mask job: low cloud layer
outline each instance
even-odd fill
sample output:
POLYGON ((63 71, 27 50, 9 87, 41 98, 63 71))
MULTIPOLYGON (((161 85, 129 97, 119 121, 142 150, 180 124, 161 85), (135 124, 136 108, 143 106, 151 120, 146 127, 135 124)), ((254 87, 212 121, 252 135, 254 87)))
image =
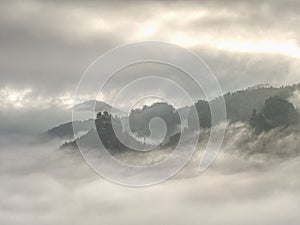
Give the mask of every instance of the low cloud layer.
POLYGON ((130 188, 113 184, 99 177, 91 171, 77 152, 57 150, 58 143, 54 142, 46 144, 33 144, 29 141, 6 140, 2 147, 0 162, 0 177, 3 182, 0 189, 1 202, 0 207, 0 224, 65 224, 91 224, 95 223, 114 224, 135 224, 142 223, 147 225, 164 223, 171 224, 195 224, 204 223, 209 225, 226 224, 236 225, 241 224, 273 225, 290 224, 295 225, 299 224, 300 183, 298 177, 298 172, 300 168, 300 160, 298 156, 283 158, 277 158, 277 152, 281 152, 283 144, 293 150, 289 137, 292 133, 278 138, 274 133, 267 133, 257 137, 249 138, 249 127, 242 124, 230 125, 227 134, 227 140, 224 145, 221 153, 213 165, 203 175, 197 172, 198 159, 196 155, 189 165, 176 177, 164 183, 144 188, 130 188), (270 151, 265 154, 246 154, 249 148, 259 150, 263 147, 258 144, 263 141, 270 151), (241 143, 245 143, 245 135, 248 140, 246 149, 241 143))
POLYGON ((295 91, 291 97, 290 98, 289 100, 292 104, 293 102, 293 104, 298 111, 300 111, 300 91, 295 91))

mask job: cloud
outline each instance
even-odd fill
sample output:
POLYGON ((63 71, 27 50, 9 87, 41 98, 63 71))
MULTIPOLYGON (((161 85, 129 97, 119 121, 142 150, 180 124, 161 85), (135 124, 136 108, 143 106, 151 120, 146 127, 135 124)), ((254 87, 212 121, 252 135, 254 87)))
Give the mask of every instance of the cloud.
POLYGON ((300 111, 300 91, 298 90, 296 91, 295 91, 291 97, 289 99, 290 102, 294 105, 298 112, 300 111))
MULTIPOLYGON (((71 120, 71 114, 63 107, 69 104, 78 81, 89 64, 100 55, 119 44, 150 39, 172 42, 196 52, 205 60, 215 73, 224 91, 234 90, 261 83, 269 83, 279 85, 299 82, 299 17, 300 1, 267 0, 263 1, 233 1, 207 0, 199 2, 161 1, 100 1, 96 2, 66 1, 55 2, 47 1, 9 1, 0 3, 0 84, 0 141, 1 145, 0 158, 0 199, 0 224, 92 224, 96 223, 111 224, 185 224, 228 224, 299 225, 300 192, 299 173, 299 127, 295 126, 285 130, 277 129, 254 137, 249 126, 238 123, 229 126, 221 154, 209 170, 199 176, 197 171, 201 150, 177 177, 160 185, 139 189, 128 188, 112 184, 96 176, 77 153, 56 150, 61 143, 34 144, 33 134, 41 133, 56 124, 71 120)), ((186 80, 169 68, 162 71, 183 85, 189 87, 195 98, 201 94, 186 80)), ((155 68, 146 66, 122 72, 128 76, 136 76, 144 70, 155 72, 155 68)), ((110 93, 122 88, 125 77, 115 81, 110 93)), ((180 96, 162 86, 161 90, 180 101, 180 96)), ((290 100, 298 107, 299 93, 295 93, 290 100)), ((199 144, 204 147, 205 140, 199 144)), ((106 97, 109 102, 109 93, 106 97)))
POLYGON ((42 95, 31 89, 14 89, 7 87, 0 89, 0 100, 1 104, 0 109, 0 134, 4 136, 7 135, 13 135, 22 133, 24 135, 37 135, 44 132, 55 125, 71 120, 72 117, 70 107, 73 103, 73 96, 69 94, 61 96, 54 97, 42 95))
MULTIPOLYGON (((200 55, 214 71, 222 87, 226 91, 247 87, 258 83, 287 84, 299 82, 299 14, 300 6, 299 1, 227 1, 212 0, 199 2, 161 1, 125 1, 95 2, 67 1, 54 2, 46 1, 12 1, 0 3, 0 74, 0 125, 1 129, 0 174, 1 183, 0 192, 0 224, 90 224, 94 223, 113 224, 181 224, 185 223, 194 224, 261 224, 266 225, 299 224, 299 149, 299 127, 291 127, 285 130, 278 129, 256 136, 251 135, 251 130, 246 124, 234 124, 229 126, 222 153, 210 169, 199 176, 197 171, 200 155, 196 155, 193 161, 175 178, 161 185, 140 189, 132 189, 112 184, 96 176, 76 153, 57 151, 59 143, 55 142, 42 145, 33 143, 32 135, 43 132, 54 125, 71 119, 71 115, 65 106, 70 104, 77 83, 88 65, 101 54, 120 44, 148 39, 167 41, 186 47, 200 55)), ((162 71, 189 89, 195 98, 201 95, 191 83, 183 79, 170 68, 162 71)), ((139 72, 145 70, 155 72, 155 68, 145 66, 122 72, 128 76, 138 76, 139 72)), ((120 90, 126 78, 115 81, 111 91, 120 90)), ((162 91, 180 101, 180 96, 162 86, 162 91)), ((291 100, 298 108, 299 93, 295 93, 291 100)), ((109 102, 109 93, 106 97, 109 102)))
POLYGON ((269 83, 279 80, 283 83, 300 82, 296 75, 299 71, 298 67, 293 66, 298 61, 299 49, 299 31, 298 26, 300 18, 297 12, 300 4, 296 1, 289 1, 284 4, 280 1, 266 1, 262 2, 254 1, 201 1, 201 4, 195 1, 184 4, 179 1, 135 1, 121 2, 113 1, 109 3, 101 1, 84 4, 78 1, 60 1, 60 3, 31 1, 25 3, 21 1, 1 2, 0 43, 2 50, 0 54, 1 62, 0 79, 2 88, 6 86, 23 89, 30 88, 42 94, 55 96, 59 96, 67 92, 73 92, 81 76, 90 63, 97 57, 113 47, 129 42, 151 39, 171 42, 190 49, 200 55, 204 55, 211 67, 216 70, 216 74, 224 90, 241 88, 258 82, 269 83), (230 86, 224 76, 236 81, 230 86), (289 68, 294 71, 289 74, 289 68), (122 11, 117 10, 122 7, 122 11))
MULTIPOLYGON (((77 152, 60 151, 56 150, 59 143, 35 144, 25 141, 21 138, 8 140, 2 146, 0 161, 0 176, 2 183, 0 190, 1 203, 0 208, 0 222, 4 224, 65 224, 91 224, 95 223, 124 224, 180 224, 184 223, 193 224, 204 223, 210 225, 223 223, 236 225, 240 224, 277 225, 288 223, 294 225, 299 224, 299 210, 300 183, 298 178, 299 164, 300 157, 280 159, 272 156, 272 151, 267 158, 257 154, 247 158, 243 156, 245 136, 247 136, 248 147, 259 150, 259 146, 255 143, 268 138, 274 138, 275 134, 249 138, 250 134, 247 126, 242 124, 230 125, 227 135, 230 141, 225 142, 223 150, 212 167, 202 174, 197 173, 198 158, 193 160, 177 177, 162 184, 145 188, 129 188, 113 184, 97 176, 91 171, 77 152)), ((282 143, 291 144, 287 135, 286 136, 272 144, 274 153, 282 147, 282 143)))

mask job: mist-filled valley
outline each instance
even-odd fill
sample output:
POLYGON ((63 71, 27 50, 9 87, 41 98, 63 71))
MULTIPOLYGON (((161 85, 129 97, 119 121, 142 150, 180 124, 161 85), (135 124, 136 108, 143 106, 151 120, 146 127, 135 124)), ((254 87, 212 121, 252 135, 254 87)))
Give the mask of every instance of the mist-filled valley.
MULTIPOLYGON (((45 139, 45 135, 8 135, 0 137, 2 146, 0 161, 1 186, 0 191, 1 198, 0 211, 1 224, 93 224, 97 223, 110 224, 185 224, 187 219, 189 224, 206 224, 210 225, 223 224, 259 224, 264 225, 299 224, 300 192, 299 172, 300 168, 300 127, 298 123, 257 130, 250 117, 247 121, 227 121, 225 137, 219 154, 211 166, 203 172, 199 172, 199 164, 203 155, 210 133, 210 127, 202 127, 196 149, 191 159, 179 173, 170 179, 162 183, 141 188, 129 187, 112 183, 95 173, 86 163, 78 149, 69 147, 61 147, 67 138, 73 138, 67 135, 62 138, 53 137, 45 139)), ((160 151, 154 151, 147 154, 119 150, 117 155, 119 160, 136 164, 148 164, 165 159, 171 152, 172 145, 160 146, 160 151)), ((191 148, 187 142, 183 148, 191 148)))
POLYGON ((13 144, 2 146, 1 157, 1 211, 1 224, 93 224, 97 221, 107 224, 135 224, 160 224, 164 223, 183 224, 189 218, 189 224, 260 224, 264 225, 299 224, 300 184, 299 180, 300 158, 297 154, 299 143, 299 135, 292 132, 286 135, 279 134, 280 130, 264 134, 250 142, 247 128, 240 124, 230 126, 229 139, 225 143, 217 159, 211 167, 203 173, 198 173, 199 158, 196 154, 188 165, 175 177, 161 184, 142 188, 126 187, 111 183, 95 174, 86 164, 78 152, 62 151, 57 149, 57 143, 39 144, 25 143, 11 140, 13 144), (268 149, 269 154, 242 154, 240 150, 255 152, 262 148, 268 149), (290 152, 292 157, 277 157, 283 152, 283 148, 290 152))

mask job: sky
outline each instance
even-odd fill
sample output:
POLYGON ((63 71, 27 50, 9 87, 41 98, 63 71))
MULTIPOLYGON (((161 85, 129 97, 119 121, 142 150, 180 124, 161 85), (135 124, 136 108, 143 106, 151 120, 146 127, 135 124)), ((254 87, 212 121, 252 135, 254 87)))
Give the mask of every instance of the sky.
MULTIPOLYGON (((281 1, 277 0, 253 1, 222 1, 218 0, 188 1, 81 1, 13 1, 0 1, 0 103, 2 118, 12 110, 47 109, 69 108, 74 102, 74 95, 76 87, 83 73, 94 60, 111 49, 117 46, 138 41, 153 40, 168 42, 192 51, 202 58, 212 70, 224 92, 245 88, 259 84, 283 85, 299 83, 300 60, 300 13, 300 1, 281 1)), ((107 95, 102 100, 109 101, 111 96, 107 95)), ((84 101, 91 96, 81 96, 84 101)), ((181 82, 185 83, 186 78, 182 76, 181 82)), ((110 90, 120 88, 118 84, 110 90)), ((66 119, 60 117, 56 122, 66 119)))
MULTIPOLYGON (((224 93, 266 83, 276 86, 300 83, 300 0, 256 0, 142 1, 86 1, 72 0, 51 1, 12 0, 0 2, 0 181, 0 224, 67 224, 161 224, 197 224, 266 225, 299 224, 300 192, 299 170, 300 166, 299 147, 300 143, 299 124, 285 129, 279 128, 254 136, 250 126, 240 122, 228 124, 222 150, 214 163, 205 173, 199 174, 198 168, 201 157, 201 147, 205 146, 210 130, 205 131, 195 155, 184 169, 172 179, 159 185, 142 188, 130 188, 114 184, 101 178, 92 171, 77 151, 57 150, 65 140, 37 141, 36 137, 51 128, 72 119, 70 107, 74 104, 74 95, 78 82, 88 67, 100 56, 117 46, 140 41, 153 40, 171 43, 193 52, 203 59, 217 79, 224 93)), ((203 97, 203 93, 181 72, 172 67, 148 63, 128 67, 118 73, 106 87, 106 91, 100 99, 111 104, 111 97, 124 87, 128 78, 137 80, 141 75, 162 74, 187 89, 193 98, 203 97)), ((161 93, 182 104, 181 93, 172 91, 171 87, 155 82, 154 86, 136 85, 128 94, 140 94, 148 88, 155 87, 161 93)), ((300 109, 300 92, 296 91, 289 100, 300 109)), ((87 94, 78 97, 84 101, 91 97, 87 86, 87 94)), ((153 48, 153 55, 162 53, 153 48)), ((130 104, 123 101, 119 106, 130 104)), ((124 154, 124 158, 133 156, 124 154)))

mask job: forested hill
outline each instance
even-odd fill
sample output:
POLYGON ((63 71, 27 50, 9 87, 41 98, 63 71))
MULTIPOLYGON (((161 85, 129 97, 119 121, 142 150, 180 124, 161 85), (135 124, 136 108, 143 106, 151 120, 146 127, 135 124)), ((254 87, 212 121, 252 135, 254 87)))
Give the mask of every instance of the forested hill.
MULTIPOLYGON (((234 92, 227 92, 224 96, 227 112, 227 119, 232 122, 241 121, 251 121, 253 110, 259 113, 263 111, 266 100, 272 97, 276 97, 287 100, 291 98, 296 91, 300 91, 300 84, 282 87, 258 86, 234 92)), ((148 134, 149 130, 147 125, 152 118, 157 117, 163 118, 167 124, 168 130, 170 134, 176 132, 176 128, 181 125, 177 113, 174 108, 166 103, 154 103, 156 104, 139 109, 133 110, 128 118, 123 117, 120 119, 129 119, 130 125, 134 132, 143 136, 148 134)), ((210 122, 211 118, 209 104, 206 100, 200 100, 195 104, 197 111, 201 127, 210 127, 210 122)), ((72 122, 69 122, 54 128, 44 134, 47 136, 63 138, 67 137, 72 138, 73 135, 72 122)), ((83 132, 87 132, 94 121, 93 119, 87 121, 79 122, 83 132)), ((189 107, 185 107, 177 110, 187 113, 189 107)), ((211 102, 220 101, 221 98, 216 98, 211 102)), ((192 123, 194 121, 187 121, 192 123)), ((300 110, 295 107, 298 111, 300 110)))
MULTIPOLYGON (((292 96, 295 91, 300 90, 300 84, 289 86, 283 86, 278 88, 276 87, 267 87, 249 88, 244 90, 240 90, 233 93, 229 92, 224 95, 224 99, 226 104, 227 118, 232 121, 248 121, 252 114, 253 109, 256 109, 259 113, 263 109, 265 102, 268 98, 276 96, 280 98, 289 100, 292 96)), ((218 97, 212 101, 218 101, 219 99, 218 97)))

